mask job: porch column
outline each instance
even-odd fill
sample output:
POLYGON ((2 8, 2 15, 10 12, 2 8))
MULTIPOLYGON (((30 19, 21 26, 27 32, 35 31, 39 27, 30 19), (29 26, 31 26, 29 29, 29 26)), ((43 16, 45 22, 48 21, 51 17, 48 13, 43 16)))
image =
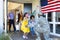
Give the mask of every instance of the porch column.
POLYGON ((3 0, 0 0, 0 35, 3 31, 3 0))
POLYGON ((4 8, 5 14, 5 33, 7 33, 7 12, 8 6, 8 2, 9 1, 5 0, 5 10, 4 8))

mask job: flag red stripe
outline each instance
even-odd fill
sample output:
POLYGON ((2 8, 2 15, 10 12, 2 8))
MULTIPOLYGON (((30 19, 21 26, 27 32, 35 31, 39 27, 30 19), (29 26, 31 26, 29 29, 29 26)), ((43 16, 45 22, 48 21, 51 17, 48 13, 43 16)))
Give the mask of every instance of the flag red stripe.
POLYGON ((56 0, 57 1, 48 1, 48 4, 52 4, 58 2, 60 2, 60 1, 56 0))
POLYGON ((56 9, 60 9, 60 7, 56 8, 53 8, 45 10, 41 10, 43 11, 52 10, 56 9))
POLYGON ((56 9, 60 10, 60 8, 52 8, 54 9, 42 10, 43 14, 45 12, 50 12, 54 11, 54 12, 58 10, 56 9))
POLYGON ((43 10, 44 10, 56 8, 60 8, 60 5, 56 5, 54 6, 49 7, 45 8, 40 9, 43 10))
POLYGON ((43 13, 47 13, 51 11, 52 12, 60 12, 60 9, 55 9, 55 10, 43 11, 41 12, 43 13))

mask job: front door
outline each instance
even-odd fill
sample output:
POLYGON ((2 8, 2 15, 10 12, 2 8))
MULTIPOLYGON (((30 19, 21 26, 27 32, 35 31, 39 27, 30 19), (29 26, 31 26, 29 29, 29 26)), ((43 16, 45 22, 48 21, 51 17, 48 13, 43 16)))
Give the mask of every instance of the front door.
POLYGON ((24 13, 27 12, 33 11, 32 10, 32 3, 24 3, 24 13))

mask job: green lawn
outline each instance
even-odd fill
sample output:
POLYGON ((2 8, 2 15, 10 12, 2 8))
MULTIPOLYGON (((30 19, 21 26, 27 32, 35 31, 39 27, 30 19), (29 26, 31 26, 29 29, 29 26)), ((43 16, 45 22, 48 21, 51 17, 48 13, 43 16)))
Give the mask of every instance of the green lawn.
POLYGON ((0 40, 10 40, 9 36, 4 34, 0 35, 0 40))

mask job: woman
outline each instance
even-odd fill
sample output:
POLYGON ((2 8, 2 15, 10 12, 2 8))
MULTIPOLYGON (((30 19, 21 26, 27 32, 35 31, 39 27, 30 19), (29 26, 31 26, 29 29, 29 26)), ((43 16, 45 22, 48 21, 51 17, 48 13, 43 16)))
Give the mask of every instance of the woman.
POLYGON ((22 21, 23 19, 23 14, 21 10, 21 13, 18 13, 18 22, 17 20, 18 23, 22 21))
POLYGON ((20 17, 20 21, 24 20, 23 19, 23 14, 21 10, 20 17))
POLYGON ((29 27, 28 26, 28 13, 25 13, 24 16, 24 18, 22 22, 21 29, 22 30, 24 34, 23 33, 23 38, 29 39, 28 38, 27 36, 30 31, 29 27))

